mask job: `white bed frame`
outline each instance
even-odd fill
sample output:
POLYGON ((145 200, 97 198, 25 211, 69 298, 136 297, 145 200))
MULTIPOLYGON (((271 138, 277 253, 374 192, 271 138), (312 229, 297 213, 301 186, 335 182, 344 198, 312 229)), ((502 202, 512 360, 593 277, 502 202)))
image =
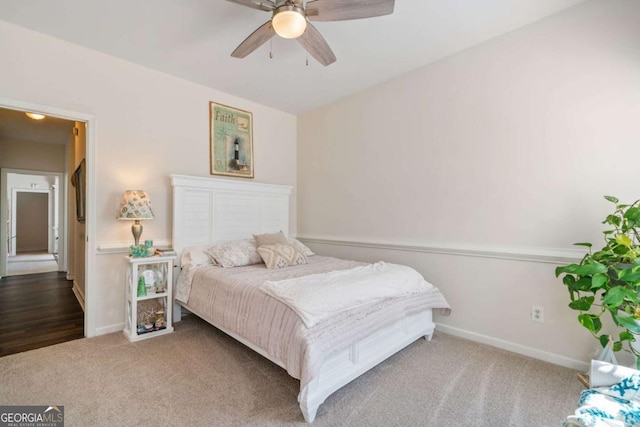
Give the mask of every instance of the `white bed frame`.
MULTIPOLYGON (((173 190, 173 245, 179 255, 185 247, 229 240, 247 238, 254 234, 282 231, 289 234, 289 199, 292 187, 228 179, 171 175, 173 190)), ((318 408, 328 396, 362 374, 421 337, 430 340, 435 328, 432 318, 432 309, 407 316, 391 324, 387 324, 370 335, 326 359, 319 373, 297 396, 305 420, 309 423, 314 421, 318 408)), ((266 351, 225 328, 212 324, 216 327, 278 365, 286 369, 283 362, 269 355, 266 351)), ((180 321, 180 306, 174 303, 174 321, 180 321)))

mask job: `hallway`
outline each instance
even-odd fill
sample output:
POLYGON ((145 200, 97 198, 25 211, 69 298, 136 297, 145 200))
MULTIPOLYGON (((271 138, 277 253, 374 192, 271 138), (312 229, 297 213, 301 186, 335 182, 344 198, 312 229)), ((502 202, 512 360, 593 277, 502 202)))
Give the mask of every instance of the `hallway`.
POLYGON ((8 277, 0 279, 0 356, 8 355, 77 339, 84 337, 84 313, 72 290, 72 281, 67 281, 64 272, 51 272, 8 277))

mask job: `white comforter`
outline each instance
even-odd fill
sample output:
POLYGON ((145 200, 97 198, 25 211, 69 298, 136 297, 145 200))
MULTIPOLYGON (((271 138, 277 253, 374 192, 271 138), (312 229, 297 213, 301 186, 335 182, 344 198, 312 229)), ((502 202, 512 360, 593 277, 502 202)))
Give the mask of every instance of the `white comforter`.
POLYGON ((433 288, 418 272, 407 266, 382 262, 348 269, 277 281, 267 281, 260 287, 262 291, 284 303, 297 313, 307 328, 312 327, 321 321, 337 313, 386 299, 399 297, 433 288))
POLYGON ((314 255, 309 258, 309 264, 271 270, 267 269, 264 264, 244 267, 224 268, 209 266, 197 268, 191 272, 183 271, 188 280, 178 280, 176 294, 180 295, 187 309, 216 326, 234 333, 261 349, 275 362, 286 368, 288 374, 301 380, 301 390, 318 374, 324 360, 336 352, 369 335, 384 325, 391 323, 411 313, 433 308, 446 315, 450 310, 449 305, 437 288, 432 287, 396 298, 388 298, 358 307, 341 311, 320 321, 313 327, 307 328, 299 317, 291 308, 259 289, 267 281, 281 281, 321 273, 350 269, 365 265, 364 263, 314 255))

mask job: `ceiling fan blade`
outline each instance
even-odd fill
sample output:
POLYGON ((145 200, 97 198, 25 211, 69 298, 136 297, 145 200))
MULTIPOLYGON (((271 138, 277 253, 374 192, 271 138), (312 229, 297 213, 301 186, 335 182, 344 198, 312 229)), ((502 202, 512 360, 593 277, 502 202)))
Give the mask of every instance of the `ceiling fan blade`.
POLYGON ((308 1, 306 9, 306 14, 309 20, 316 21, 334 21, 360 19, 387 15, 393 13, 395 0, 316 0, 312 2, 308 1))
POLYGON ((231 57, 244 58, 274 36, 276 34, 273 28, 271 20, 266 22, 266 23, 259 27, 250 35, 232 52, 231 57))
POLYGON ((336 57, 325 40, 319 32, 311 23, 307 23, 306 31, 301 36, 297 38, 298 42, 319 62, 326 67, 336 61, 336 57))
POLYGON ((256 9, 266 11, 272 11, 275 9, 275 5, 272 1, 266 0, 227 0, 227 1, 245 6, 256 9))

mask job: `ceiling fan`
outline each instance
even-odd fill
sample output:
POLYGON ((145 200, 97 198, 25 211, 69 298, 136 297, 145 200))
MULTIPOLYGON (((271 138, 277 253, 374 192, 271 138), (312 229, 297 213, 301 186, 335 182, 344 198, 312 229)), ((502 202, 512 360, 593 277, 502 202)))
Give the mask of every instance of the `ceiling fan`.
POLYGON ((231 57, 243 58, 272 38, 276 34, 284 38, 297 39, 306 51, 325 67, 336 61, 336 57, 325 40, 316 28, 309 21, 332 21, 349 20, 381 16, 393 13, 395 0, 231 0, 227 0, 233 3, 272 13, 272 18, 249 35, 232 53, 231 57))

